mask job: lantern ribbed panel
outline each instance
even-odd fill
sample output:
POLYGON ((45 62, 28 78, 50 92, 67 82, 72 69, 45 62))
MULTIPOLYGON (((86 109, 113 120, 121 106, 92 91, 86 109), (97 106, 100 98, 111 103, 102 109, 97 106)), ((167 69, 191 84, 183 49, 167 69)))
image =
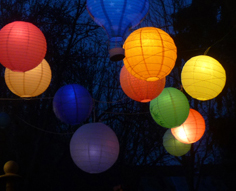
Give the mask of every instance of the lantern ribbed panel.
POLYGON ((126 66, 123 66, 120 73, 120 84, 122 89, 127 96, 136 101, 141 102, 148 102, 155 98, 161 93, 165 86, 166 78, 161 79, 156 81, 147 81, 141 80, 135 77, 129 73, 125 67, 126 66))
POLYGON ((150 112, 152 117, 156 122, 158 124, 163 127, 167 128, 171 128, 176 127, 180 125, 187 119, 189 112, 190 106, 188 100, 184 94, 179 90, 175 88, 171 87, 167 87, 169 88, 164 88, 164 89, 159 96, 154 99, 150 102, 150 112))
POLYGON ((172 129, 168 129, 165 133, 163 137, 163 145, 167 152, 172 155, 175 156, 180 156, 184 155, 190 150, 191 146, 191 144, 185 144, 179 141, 172 135, 171 130, 172 129))
POLYGON ((188 144, 197 142, 203 135, 205 131, 205 121, 201 114, 197 111, 193 109, 190 109, 189 115, 185 122, 178 127, 170 129, 174 137, 181 142, 184 143, 188 144))
POLYGON ((43 60, 38 66, 31 70, 24 72, 18 72, 12 71, 6 67, 5 72, 5 80, 6 84, 11 92, 19 96, 20 97, 34 97, 39 95, 43 93, 48 87, 51 81, 52 74, 51 73, 51 69, 49 65, 45 59, 43 59, 43 60))
POLYGON ((147 13, 149 9, 149 1, 147 0, 121 0, 109 1, 101 0, 97 1, 91 0, 87 0, 87 9, 90 15, 98 25, 102 26, 105 29, 110 41, 116 42, 118 41, 122 41, 122 44, 126 34, 130 28, 137 26, 145 16, 147 13))
POLYGON ((73 135, 70 142, 70 153, 73 160, 76 165, 82 170, 89 173, 100 173, 105 171, 109 169, 116 161, 118 157, 119 153, 119 143, 117 137, 115 133, 111 128, 106 125, 102 123, 89 123, 79 127, 73 135))
POLYGON ((54 97, 53 102, 53 110, 57 118, 61 120, 63 122, 71 125, 75 125, 79 124, 83 122, 88 118, 91 113, 93 104, 93 101, 91 96, 87 89, 80 85, 76 84, 70 84, 62 87, 57 91, 54 97))
POLYGON ((4 26, 0 31, 0 63, 5 67, 10 69, 14 71, 19 71, 24 72, 32 69, 39 65, 44 58, 46 53, 47 46, 45 37, 41 30, 34 25, 28 22, 20 21, 15 21, 4 26))
POLYGON ((136 30, 129 35, 126 40, 124 44, 125 54, 124 63, 127 69, 131 74, 137 78, 148 81, 154 81, 166 77, 172 70, 175 64, 177 56, 177 49, 173 40, 168 33, 160 29, 153 27, 145 27, 136 30))
POLYGON ((226 74, 224 69, 220 63, 218 61, 211 57, 206 55, 199 55, 201 56, 197 56, 193 57, 186 62, 182 70, 181 75, 181 79, 184 90, 192 97, 199 100, 203 101, 212 99, 219 95, 223 89, 225 85, 226 81, 226 74))

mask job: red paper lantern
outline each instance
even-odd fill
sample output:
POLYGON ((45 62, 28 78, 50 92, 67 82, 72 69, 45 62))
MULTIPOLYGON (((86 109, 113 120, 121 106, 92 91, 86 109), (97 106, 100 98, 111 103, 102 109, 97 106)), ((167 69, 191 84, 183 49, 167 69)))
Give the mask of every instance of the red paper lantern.
POLYGON ((165 77, 159 80, 155 81, 147 81, 139 79, 130 74, 127 69, 123 66, 120 73, 120 81, 121 87, 125 94, 132 99, 139 102, 149 102, 153 99, 155 98, 161 93, 165 86, 166 79, 165 77))
POLYGON ((205 121, 201 114, 197 111, 193 109, 190 109, 188 117, 185 122, 181 125, 175 128, 172 128, 171 131, 174 137, 181 142, 184 143, 188 144, 197 142, 203 135, 205 131, 205 121))
POLYGON ((4 26, 0 31, 0 63, 5 67, 13 71, 24 72, 32 69, 39 65, 44 58, 46 53, 47 46, 45 37, 39 28, 32 24, 28 22, 20 21, 15 21, 4 26))

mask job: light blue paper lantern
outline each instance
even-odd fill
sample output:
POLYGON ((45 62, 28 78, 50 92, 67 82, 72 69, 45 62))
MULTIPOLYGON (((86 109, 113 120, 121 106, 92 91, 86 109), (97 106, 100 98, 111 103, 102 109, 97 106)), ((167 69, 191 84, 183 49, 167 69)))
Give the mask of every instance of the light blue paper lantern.
POLYGON ((103 27, 108 35, 110 48, 109 52, 110 54, 110 59, 113 61, 118 61, 124 59, 124 51, 122 47, 127 33, 129 29, 134 27, 138 25, 148 12, 149 8, 149 1, 147 0, 91 0, 87 0, 87 9, 90 15, 93 19, 98 25, 103 27))
POLYGON ((106 125, 102 123, 88 123, 78 128, 73 135, 70 142, 70 154, 73 161, 80 169, 88 173, 100 173, 105 171, 109 169, 116 161, 118 157, 119 153, 119 142, 117 137, 115 133, 111 128, 106 125))
POLYGON ((60 88, 56 93, 53 100, 53 110, 56 116, 63 122, 71 125, 75 125, 79 124, 83 122, 88 118, 91 113, 93 104, 92 98, 90 94, 87 90, 87 89, 80 85, 76 84, 69 84, 71 85, 66 85, 60 88))

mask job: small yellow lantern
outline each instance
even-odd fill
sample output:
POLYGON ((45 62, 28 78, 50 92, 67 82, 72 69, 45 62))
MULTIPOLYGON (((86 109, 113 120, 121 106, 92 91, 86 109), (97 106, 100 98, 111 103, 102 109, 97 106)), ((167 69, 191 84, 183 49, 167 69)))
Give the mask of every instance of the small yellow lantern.
POLYGON ((125 54, 124 63, 127 70, 134 76, 139 79, 149 81, 155 81, 163 78, 167 76, 172 70, 175 64, 177 56, 177 49, 173 40, 168 33, 158 28, 152 27, 143 27, 131 33, 127 38, 125 42, 123 47, 125 50, 125 54))
POLYGON ((13 71, 7 68, 5 70, 5 80, 6 84, 11 92, 19 96, 20 97, 34 97, 39 95, 43 93, 48 87, 51 81, 51 69, 49 65, 45 59, 43 59, 43 61, 36 67, 31 70, 29 70, 25 72, 19 72, 13 71))
POLYGON ((183 67, 181 75, 181 79, 183 87, 188 94, 192 97, 199 100, 203 101, 212 99, 219 95, 220 94, 224 87, 226 82, 226 74, 224 69, 220 63, 215 59, 209 56, 205 55, 201 55, 193 57, 187 61, 183 67))

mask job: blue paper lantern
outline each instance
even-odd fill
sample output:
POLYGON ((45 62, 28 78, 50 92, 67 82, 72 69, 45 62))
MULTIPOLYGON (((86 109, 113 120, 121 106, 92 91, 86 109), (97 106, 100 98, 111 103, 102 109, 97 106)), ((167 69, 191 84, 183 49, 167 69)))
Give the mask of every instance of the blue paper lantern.
POLYGON ((8 114, 4 112, 1 112, 0 115, 0 128, 3 129, 7 127, 10 123, 10 118, 8 114))
POLYGON ((109 169, 116 161, 118 157, 119 153, 119 142, 117 137, 115 133, 111 128, 106 125, 102 123, 88 123, 78 128, 73 135, 70 142, 70 153, 74 163, 82 170, 89 173, 100 173, 105 171, 109 169))
POLYGON ((110 50, 109 49, 110 57, 111 61, 118 61, 124 59, 124 51, 122 47, 125 39, 125 36, 130 28, 137 26, 146 15, 149 9, 149 0, 113 0, 109 1, 101 0, 97 1, 91 0, 87 0, 87 9, 90 15, 98 25, 102 26, 105 30, 108 36, 109 40, 110 50))
POLYGON ((53 110, 56 116, 63 122, 72 125, 76 125, 81 123, 87 119, 91 113, 93 103, 92 98, 90 94, 87 90, 87 89, 80 85, 76 84, 69 84, 71 85, 66 85, 60 88, 56 93, 53 100, 53 110))

